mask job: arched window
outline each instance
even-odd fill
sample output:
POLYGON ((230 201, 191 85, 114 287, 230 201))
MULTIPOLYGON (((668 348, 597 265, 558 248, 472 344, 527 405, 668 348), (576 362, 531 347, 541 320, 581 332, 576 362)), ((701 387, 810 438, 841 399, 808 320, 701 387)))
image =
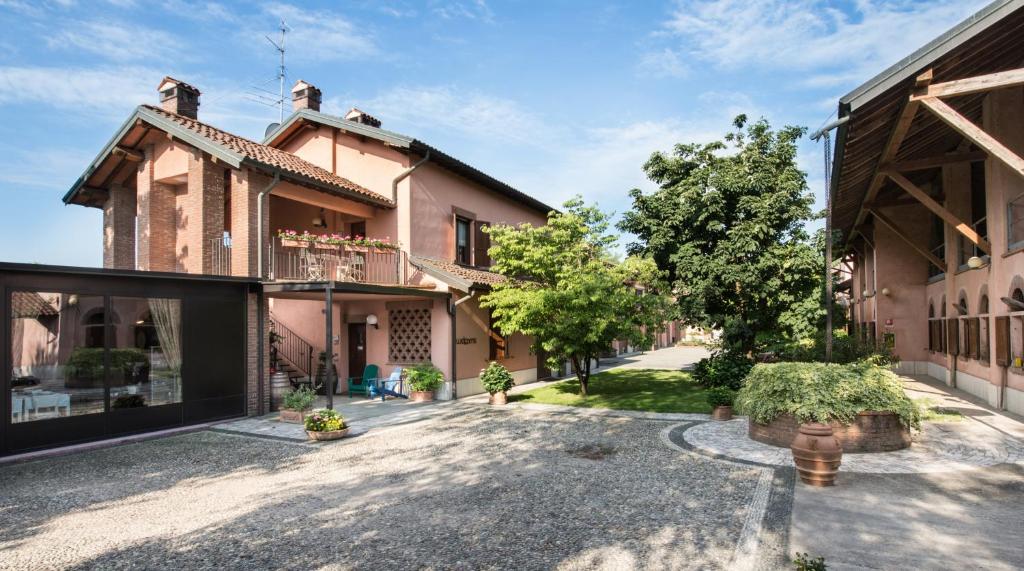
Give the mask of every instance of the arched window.
POLYGON ((105 311, 99 310, 88 314, 84 320, 85 336, 85 347, 90 348, 104 348, 104 335, 105 311))
POLYGON ((982 294, 979 303, 978 314, 989 314, 989 299, 987 294, 982 294))
POLYGON ((134 332, 134 339, 135 347, 141 349, 149 349, 155 347, 159 347, 160 345, 151 311, 145 311, 135 323, 134 332))
POLYGON ((941 317, 946 317, 947 315, 946 298, 944 294, 941 299, 940 312, 941 317))
POLYGON ((958 303, 957 305, 961 315, 966 315, 970 314, 968 301, 966 293, 962 289, 958 298, 958 303))
POLYGON ((1024 303, 1024 291, 1020 288, 1015 288, 1011 295, 1012 299, 1019 302, 1024 303))
POLYGON ((933 300, 929 300, 928 307, 928 318, 931 319, 935 317, 934 304, 933 300))

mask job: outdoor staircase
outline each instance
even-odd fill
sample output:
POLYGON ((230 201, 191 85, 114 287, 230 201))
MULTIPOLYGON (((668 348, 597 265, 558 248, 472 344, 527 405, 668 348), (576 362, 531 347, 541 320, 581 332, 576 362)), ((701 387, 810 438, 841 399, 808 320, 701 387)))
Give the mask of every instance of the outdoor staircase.
POLYGON ((305 382, 311 382, 314 372, 314 363, 319 350, 306 340, 283 324, 271 314, 270 319, 270 331, 274 334, 271 338, 271 356, 272 364, 276 359, 276 370, 287 374, 293 386, 305 382))

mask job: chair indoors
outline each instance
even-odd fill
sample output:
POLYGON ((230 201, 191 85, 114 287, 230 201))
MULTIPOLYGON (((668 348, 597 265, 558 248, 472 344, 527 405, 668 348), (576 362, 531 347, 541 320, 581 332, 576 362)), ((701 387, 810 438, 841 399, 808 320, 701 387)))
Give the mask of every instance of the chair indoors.
POLYGON ((370 387, 374 387, 379 375, 379 367, 373 364, 369 364, 365 366, 362 376, 354 377, 349 377, 347 382, 348 394, 350 398, 355 394, 361 394, 369 397, 373 395, 373 389, 370 387))

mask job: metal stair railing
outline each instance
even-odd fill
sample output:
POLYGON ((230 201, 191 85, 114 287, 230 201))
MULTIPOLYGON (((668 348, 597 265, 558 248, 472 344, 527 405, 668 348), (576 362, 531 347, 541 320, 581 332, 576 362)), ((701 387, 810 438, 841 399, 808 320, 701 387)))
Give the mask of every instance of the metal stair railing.
POLYGON ((276 345, 278 358, 282 359, 299 371, 304 377, 312 379, 313 375, 314 357, 318 350, 310 343, 283 324, 271 314, 270 319, 270 330, 277 335, 276 345))

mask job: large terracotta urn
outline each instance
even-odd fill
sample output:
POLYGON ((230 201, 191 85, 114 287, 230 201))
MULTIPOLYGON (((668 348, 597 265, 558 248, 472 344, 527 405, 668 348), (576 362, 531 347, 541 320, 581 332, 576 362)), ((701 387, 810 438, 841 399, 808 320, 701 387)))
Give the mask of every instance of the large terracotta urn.
POLYGON ((800 426, 798 434, 791 445, 791 449, 796 467, 802 481, 807 484, 821 487, 834 485, 842 457, 842 448, 834 434, 831 426, 819 423, 805 423, 800 426))

